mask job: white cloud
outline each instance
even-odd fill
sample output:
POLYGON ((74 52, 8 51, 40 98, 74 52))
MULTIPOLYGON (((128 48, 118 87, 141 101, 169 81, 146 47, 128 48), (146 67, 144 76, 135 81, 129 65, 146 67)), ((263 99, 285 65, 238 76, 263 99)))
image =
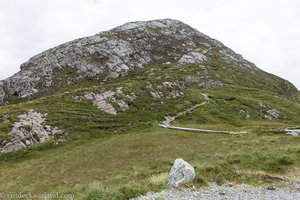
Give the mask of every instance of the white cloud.
POLYGON ((0 79, 6 78, 19 70, 19 65, 34 55, 49 48, 74 39, 94 34, 101 31, 109 29, 129 21, 146 20, 162 18, 171 18, 178 19, 196 28, 200 31, 219 40, 263 69, 287 79, 300 88, 300 68, 296 66, 300 61, 299 53, 300 49, 300 1, 290 0, 189 0, 182 1, 176 0, 154 0, 150 1, 140 0, 128 0, 124 1, 118 0, 0 0, 0 79))

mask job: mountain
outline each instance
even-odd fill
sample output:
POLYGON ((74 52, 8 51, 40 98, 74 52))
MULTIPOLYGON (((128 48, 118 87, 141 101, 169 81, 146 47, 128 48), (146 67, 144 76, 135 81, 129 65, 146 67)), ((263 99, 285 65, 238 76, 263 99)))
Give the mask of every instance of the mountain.
POLYGON ((191 160, 198 168, 198 172, 205 175, 197 181, 257 181, 258 174, 249 174, 251 170, 276 173, 290 164, 298 165, 297 140, 286 135, 286 129, 299 127, 300 119, 300 94, 293 84, 281 78, 263 71, 220 42, 179 21, 170 19, 164 19, 142 22, 131 22, 107 31, 92 36, 74 40, 40 53, 21 65, 21 70, 14 75, 0 82, 0 163, 0 177, 4 180, 10 180, 10 184, 0 184, 0 191, 11 191, 17 188, 21 191, 62 191, 81 192, 85 190, 86 185, 96 180, 104 180, 103 184, 112 186, 118 178, 118 184, 127 185, 116 190, 125 197, 115 199, 128 199, 149 190, 156 190, 166 187, 161 183, 148 181, 149 177, 166 172, 175 156, 181 156, 191 160), (217 133, 215 134, 203 134, 184 132, 195 128, 202 133, 217 133), (219 134, 221 133, 244 133, 244 137, 219 134), (62 178, 62 171, 69 175, 62 178), (254 151, 246 149, 247 144, 254 151), (217 155, 219 163, 214 162, 217 155))
POLYGON ((61 45, 41 53, 33 57, 21 65, 21 71, 1 83, 0 96, 3 101, 9 101, 12 97, 27 98, 39 93, 64 86, 78 83, 86 79, 93 79, 105 83, 108 79, 112 79, 125 76, 131 71, 153 64, 162 64, 167 63, 175 68, 185 69, 185 65, 198 65, 202 83, 206 82, 215 81, 228 85, 241 85, 249 87, 269 89, 280 94, 289 94, 297 91, 295 87, 290 83, 275 76, 263 72, 254 65, 219 42, 203 34, 189 26, 179 21, 169 19, 144 22, 138 22, 128 23, 108 31, 99 33, 94 36, 78 39, 61 45), (218 73, 209 73, 209 71, 214 71, 218 73))

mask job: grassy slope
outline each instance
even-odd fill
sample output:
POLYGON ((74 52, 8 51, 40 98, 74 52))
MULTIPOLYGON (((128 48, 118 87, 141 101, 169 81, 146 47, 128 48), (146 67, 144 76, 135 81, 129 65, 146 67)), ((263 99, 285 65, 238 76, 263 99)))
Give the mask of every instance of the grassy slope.
POLYGON ((241 129, 241 127, 250 127, 245 129, 255 130, 256 125, 260 131, 265 128, 267 128, 268 120, 265 120, 263 116, 266 110, 275 109, 279 111, 281 115, 276 121, 275 125, 271 121, 271 126, 274 130, 276 127, 293 126, 297 126, 300 122, 299 113, 300 115, 300 107, 299 103, 280 97, 268 92, 252 88, 252 89, 241 87, 227 87, 223 88, 219 88, 208 92, 211 98, 210 102, 199 109, 193 112, 179 118, 177 123, 190 124, 194 124, 200 126, 207 126, 211 125, 216 126, 226 124, 237 129, 241 129), (250 118, 245 117, 245 115, 239 113, 240 109, 249 112, 250 118), (261 102, 269 104, 265 108, 261 108, 257 105, 261 102))
MULTIPOLYGON (((279 95, 284 92, 276 90, 280 87, 275 84, 271 92, 263 89, 268 88, 274 79, 265 79, 265 86, 255 85, 260 82, 254 79, 264 79, 266 74, 252 75, 245 80, 239 79, 235 80, 237 86, 232 85, 227 79, 234 71, 215 68, 208 73, 219 74, 216 78, 230 86, 209 90, 204 90, 195 85, 188 86, 184 96, 174 99, 158 99, 154 101, 149 92, 158 90, 165 92, 170 89, 155 87, 163 81, 183 80, 187 76, 196 74, 204 68, 192 65, 183 69, 165 66, 150 66, 133 72, 127 77, 111 81, 105 85, 99 86, 94 82, 88 81, 75 86, 69 86, 56 91, 46 93, 32 100, 1 107, 0 115, 10 113, 10 124, 0 120, 0 136, 7 137, 13 122, 18 120, 17 115, 30 109, 48 113, 47 122, 63 129, 68 133, 67 137, 69 141, 57 145, 51 142, 35 146, 31 148, 13 153, 0 155, 0 191, 61 192, 76 192, 79 199, 79 193, 83 193, 92 182, 98 182, 106 186, 97 188, 110 197, 105 197, 111 200, 113 195, 118 199, 132 197, 149 190, 158 190, 166 187, 165 181, 165 174, 170 168, 175 158, 182 157, 196 167, 197 173, 196 185, 203 185, 208 181, 214 181, 220 183, 227 181, 232 182, 265 183, 269 181, 264 174, 280 175, 288 178, 295 174, 300 166, 299 154, 300 150, 299 139, 294 137, 284 135, 278 128, 299 126, 300 120, 300 104, 279 95), (130 109, 115 116, 108 115, 98 110, 88 101, 76 102, 72 97, 86 91, 102 91, 116 88, 123 85, 125 92, 133 92, 139 97, 135 100, 129 102, 130 109), (204 101, 202 93, 207 93, 211 98, 209 103, 189 114, 179 118, 176 123, 182 126, 224 130, 245 130, 251 133, 243 137, 217 134, 211 135, 180 132, 157 128, 157 124, 162 120, 164 115, 171 115, 204 101), (272 121, 264 119, 261 114, 262 109, 257 104, 262 101, 268 103, 270 109, 275 108, 282 114, 280 118, 272 121), (241 109, 249 111, 252 116, 248 119, 237 112, 241 109), (248 81, 253 81, 253 88, 240 87, 248 81), (146 87, 152 84, 152 88, 146 87)), ((240 77, 246 72, 241 71, 240 77)))
POLYGON ((146 130, 129 134, 103 138, 75 141, 59 145, 55 148, 35 148, 27 154, 26 159, 11 157, 6 157, 7 161, 2 161, 0 168, 1 191, 44 192, 83 192, 88 184, 95 182, 100 182, 108 188, 117 188, 122 194, 125 199, 150 190, 158 190, 164 188, 165 184, 151 182, 151 177, 168 172, 175 158, 182 157, 196 167, 198 185, 203 185, 204 181, 214 181, 219 183, 230 182, 243 182, 255 184, 270 181, 261 175, 266 173, 288 177, 297 176, 297 171, 289 172, 300 167, 299 151, 300 153, 299 138, 278 134, 252 134, 243 136, 200 134, 174 131, 158 128, 153 128, 146 130))

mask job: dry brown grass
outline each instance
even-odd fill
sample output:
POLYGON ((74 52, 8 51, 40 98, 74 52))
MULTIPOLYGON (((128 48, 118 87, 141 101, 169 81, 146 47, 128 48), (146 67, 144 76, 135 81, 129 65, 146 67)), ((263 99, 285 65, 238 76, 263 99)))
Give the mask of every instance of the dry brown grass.
POLYGON ((167 183, 168 173, 162 173, 153 175, 149 178, 149 182, 154 185, 160 185, 165 184, 167 183))

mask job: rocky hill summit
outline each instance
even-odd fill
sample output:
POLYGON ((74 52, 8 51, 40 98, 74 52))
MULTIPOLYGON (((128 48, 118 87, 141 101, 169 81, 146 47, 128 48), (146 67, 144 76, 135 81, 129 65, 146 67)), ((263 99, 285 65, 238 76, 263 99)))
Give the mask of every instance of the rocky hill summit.
POLYGON ((299 154, 300 94, 292 84, 281 78, 265 72, 224 45, 178 20, 164 19, 144 22, 132 22, 92 36, 75 40, 50 49, 33 57, 21 65, 21 71, 0 83, 0 190, 20 194, 61 193, 70 192, 77 199, 131 199, 149 193, 141 199, 171 199, 183 197, 182 199, 202 199, 235 198, 240 195, 249 195, 250 199, 257 199, 260 192, 264 193, 266 198, 278 197, 292 199, 299 196, 299 192, 274 188, 240 186, 240 188, 214 185, 243 183, 248 184, 272 184, 298 186, 300 163, 299 154), (184 187, 199 189, 169 190, 172 185, 176 186, 179 182, 184 187), (181 157, 178 163, 172 167, 174 159, 181 157), (212 185, 206 190, 200 189, 204 185, 212 185), (168 171, 172 172, 168 179, 168 171))
MULTIPOLYGON (((67 134, 74 135, 88 132, 86 123, 93 124, 90 134, 100 131, 116 132, 143 126, 147 124, 160 121, 163 127, 184 130, 195 130, 190 128, 171 126, 170 122, 176 121, 189 113, 195 118, 202 119, 201 123, 212 122, 210 117, 205 119, 194 112, 207 104, 216 104, 214 108, 209 109, 211 115, 215 115, 215 109, 222 110, 217 106, 227 105, 228 112, 220 112, 220 118, 229 119, 227 115, 232 112, 230 123, 236 123, 234 117, 255 118, 273 120, 289 120, 297 118, 293 110, 280 109, 282 104, 276 106, 260 96, 251 96, 257 93, 274 95, 284 99, 297 96, 297 90, 292 84, 285 80, 261 70, 238 54, 221 43, 209 37, 180 21, 169 19, 141 22, 130 22, 109 31, 102 32, 93 36, 79 39, 66 43, 43 52, 33 57, 21 65, 21 71, 9 78, 0 82, 0 104, 2 108, 0 119, 0 151, 9 152, 17 150, 60 137, 67 134), (237 97, 225 96, 231 93, 239 94, 242 99, 255 99, 251 102, 237 101, 237 97), (216 95, 212 101, 210 95, 218 91, 216 95), (231 101, 232 108, 223 102, 231 101), (4 106, 16 105, 16 107, 6 107, 4 106), (41 117, 36 121, 36 115, 41 117), (216 101, 216 96, 221 99, 216 101)), ((218 130, 212 132, 223 133, 235 133, 231 131, 218 130)))
POLYGON ((182 68, 189 65, 198 65, 202 70, 197 77, 187 77, 187 82, 202 82, 203 87, 216 87, 228 84, 240 84, 252 87, 267 88, 281 94, 289 94, 297 91, 295 87, 290 83, 273 75, 270 75, 260 70, 252 63, 246 60, 240 55, 225 46, 220 42, 209 37, 180 21, 169 19, 158 20, 142 22, 131 22, 107 31, 101 32, 96 35, 75 40, 58 46, 43 52, 31 58, 20 66, 21 70, 11 77, 0 82, 0 104, 7 103, 13 98, 27 98, 46 91, 78 83, 87 79, 91 79, 104 83, 108 80, 113 79, 127 75, 130 71, 152 64, 161 64, 175 66, 182 68), (209 70, 226 71, 226 74, 216 73, 210 75, 209 70), (240 78, 237 73, 243 74, 240 78))

